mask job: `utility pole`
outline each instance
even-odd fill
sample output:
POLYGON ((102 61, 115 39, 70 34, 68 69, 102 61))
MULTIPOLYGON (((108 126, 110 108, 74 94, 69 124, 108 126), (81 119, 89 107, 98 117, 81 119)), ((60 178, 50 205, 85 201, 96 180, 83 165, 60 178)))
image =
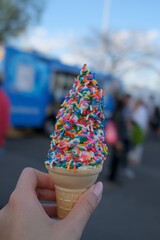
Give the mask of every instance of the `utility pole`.
MULTIPOLYGON (((103 0, 103 7, 102 22, 101 36, 105 38, 107 36, 108 32, 109 24, 109 20, 110 8, 111 0, 103 0)), ((103 44, 102 42, 101 51, 101 67, 102 67, 104 72, 106 72, 106 65, 105 56, 106 48, 103 44)))
POLYGON ((105 34, 103 35, 107 34, 109 26, 109 22, 110 10, 111 0, 104 0, 103 17, 102 15, 102 34, 105 34))

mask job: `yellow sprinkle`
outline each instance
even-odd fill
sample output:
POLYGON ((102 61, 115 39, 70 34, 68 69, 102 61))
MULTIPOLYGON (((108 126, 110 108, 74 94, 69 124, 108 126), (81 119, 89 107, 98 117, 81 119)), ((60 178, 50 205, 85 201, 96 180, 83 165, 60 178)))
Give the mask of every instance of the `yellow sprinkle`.
POLYGON ((79 108, 79 105, 76 103, 78 102, 75 103, 78 108, 79 108))
POLYGON ((57 125, 61 125, 62 121, 59 119, 57 123, 57 125))
POLYGON ((92 81, 96 86, 97 82, 97 81, 94 80, 92 81))
POLYGON ((90 70, 88 70, 87 74, 91 73, 90 72, 90 70))
POLYGON ((104 147, 104 152, 105 152, 107 156, 108 154, 105 148, 104 147))
POLYGON ((94 162, 92 161, 89 163, 94 164, 94 162))
POLYGON ((85 96, 84 99, 86 99, 90 100, 90 98, 85 96))
POLYGON ((108 151, 108 147, 106 145, 105 149, 108 151))
POLYGON ((68 107, 67 102, 63 102, 65 103, 61 104, 61 106, 62 108, 65 104, 66 106, 67 107, 68 107))
POLYGON ((89 153, 89 161, 91 159, 91 155, 93 154, 89 153))
POLYGON ((67 170, 69 170, 70 166, 68 163, 67 170))

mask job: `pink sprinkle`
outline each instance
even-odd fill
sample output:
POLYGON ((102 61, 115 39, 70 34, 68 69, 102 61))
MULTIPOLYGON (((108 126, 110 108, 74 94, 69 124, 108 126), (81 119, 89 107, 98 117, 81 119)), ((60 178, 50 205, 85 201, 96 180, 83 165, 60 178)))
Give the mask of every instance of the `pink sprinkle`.
POLYGON ((71 104, 72 100, 73 99, 69 99, 67 103, 67 104, 71 104))
POLYGON ((95 114, 97 115, 101 112, 99 111, 95 114))
POLYGON ((80 135, 86 137, 86 134, 82 134, 80 135))
POLYGON ((89 77, 92 77, 93 79, 93 75, 91 74, 86 75, 89 77))

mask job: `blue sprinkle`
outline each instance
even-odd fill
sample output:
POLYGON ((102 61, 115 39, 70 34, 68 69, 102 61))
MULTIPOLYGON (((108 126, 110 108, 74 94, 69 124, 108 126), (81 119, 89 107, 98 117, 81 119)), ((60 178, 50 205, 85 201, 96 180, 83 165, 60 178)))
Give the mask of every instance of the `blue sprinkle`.
POLYGON ((75 108, 81 113, 80 109, 76 106, 75 108))
POLYGON ((65 129, 63 129, 61 135, 62 137, 65 131, 65 129))
POLYGON ((60 153, 62 152, 57 148, 55 148, 55 151, 58 151, 60 153))
POLYGON ((99 120, 99 118, 94 115, 92 115, 92 118, 99 120))
POLYGON ((78 105, 80 103, 81 97, 79 97, 78 100, 78 105))
POLYGON ((97 163, 101 162, 101 159, 100 159, 95 162, 97 163))
POLYGON ((64 120, 68 126, 72 127, 71 123, 70 125, 66 120, 64 120))
POLYGON ((90 88, 85 88, 80 90, 82 91, 80 92, 85 91, 90 91, 90 88))

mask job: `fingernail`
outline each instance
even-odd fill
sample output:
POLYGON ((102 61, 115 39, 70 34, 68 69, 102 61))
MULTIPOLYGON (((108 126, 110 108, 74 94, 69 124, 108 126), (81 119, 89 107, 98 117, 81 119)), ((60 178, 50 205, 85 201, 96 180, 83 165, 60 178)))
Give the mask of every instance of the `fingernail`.
POLYGON ((96 196, 98 200, 100 200, 102 195, 103 187, 103 186, 102 182, 98 182, 95 186, 94 185, 93 192, 96 196))

